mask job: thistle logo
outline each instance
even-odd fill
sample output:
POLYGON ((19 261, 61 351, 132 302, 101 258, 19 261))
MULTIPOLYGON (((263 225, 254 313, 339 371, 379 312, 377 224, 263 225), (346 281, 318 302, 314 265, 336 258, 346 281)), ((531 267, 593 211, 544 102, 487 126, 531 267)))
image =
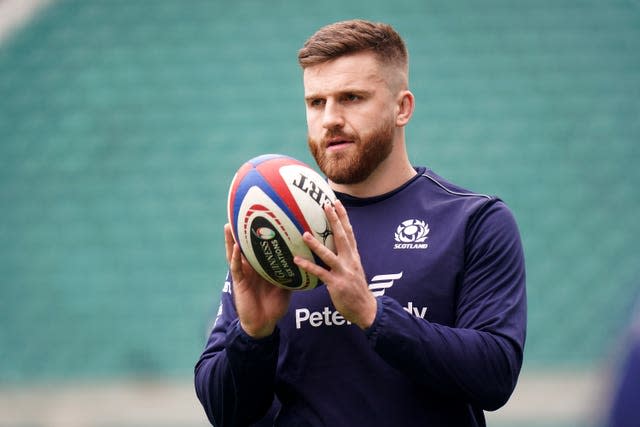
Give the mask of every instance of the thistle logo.
POLYGON ((425 249, 429 246, 425 242, 430 231, 428 224, 421 220, 415 219, 409 219, 402 222, 397 228, 394 235, 395 242, 394 249, 425 249))

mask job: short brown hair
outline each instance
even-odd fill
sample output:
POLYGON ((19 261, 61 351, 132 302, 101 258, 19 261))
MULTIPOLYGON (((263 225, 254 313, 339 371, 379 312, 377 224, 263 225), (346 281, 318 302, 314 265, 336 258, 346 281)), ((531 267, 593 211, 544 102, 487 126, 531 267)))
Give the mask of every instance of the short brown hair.
POLYGON ((396 31, 388 24, 371 22, 365 20, 355 19, 331 24, 321 28, 307 40, 298 53, 298 62, 303 69, 307 67, 320 64, 344 55, 367 51, 373 52, 382 63, 399 66, 406 70, 408 62, 408 54, 404 41, 396 31))

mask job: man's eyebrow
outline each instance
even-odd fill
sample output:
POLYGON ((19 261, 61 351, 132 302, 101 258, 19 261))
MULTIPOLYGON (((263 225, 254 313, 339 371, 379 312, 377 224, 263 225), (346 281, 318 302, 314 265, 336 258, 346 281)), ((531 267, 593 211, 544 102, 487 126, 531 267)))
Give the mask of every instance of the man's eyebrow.
POLYGON ((330 95, 338 96, 347 94, 366 95, 371 93, 371 90, 355 88, 345 88, 327 95, 322 93, 311 93, 304 96, 304 100, 311 100, 315 99, 324 98, 330 95))

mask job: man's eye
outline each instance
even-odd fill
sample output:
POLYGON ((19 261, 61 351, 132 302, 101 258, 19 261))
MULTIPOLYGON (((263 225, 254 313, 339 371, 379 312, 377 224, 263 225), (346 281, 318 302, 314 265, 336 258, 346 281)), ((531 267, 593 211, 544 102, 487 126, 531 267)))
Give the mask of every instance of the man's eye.
POLYGON ((359 96, 355 94, 348 94, 345 96, 345 100, 351 102, 356 101, 360 99, 360 96, 359 96))

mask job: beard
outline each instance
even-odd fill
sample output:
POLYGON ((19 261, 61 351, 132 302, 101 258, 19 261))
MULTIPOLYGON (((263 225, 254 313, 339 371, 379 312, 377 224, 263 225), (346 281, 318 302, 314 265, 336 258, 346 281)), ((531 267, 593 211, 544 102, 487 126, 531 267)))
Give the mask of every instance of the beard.
POLYGON ((395 126, 386 120, 379 126, 363 137, 348 134, 338 131, 329 131, 319 142, 308 136, 308 144, 310 151, 322 172, 334 183, 347 185, 360 183, 367 179, 373 172, 389 155, 392 151, 395 126), (328 140, 334 137, 343 137, 355 142, 355 154, 353 148, 333 153, 327 151, 328 140))

